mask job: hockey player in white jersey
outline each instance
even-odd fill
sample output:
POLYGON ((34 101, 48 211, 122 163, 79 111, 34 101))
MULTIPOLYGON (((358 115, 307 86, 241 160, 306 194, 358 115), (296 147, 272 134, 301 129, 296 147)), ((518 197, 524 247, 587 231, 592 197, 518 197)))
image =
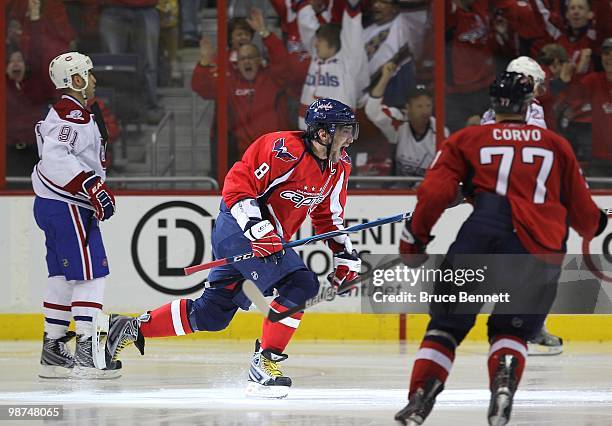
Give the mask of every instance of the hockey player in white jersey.
MULTIPOLYGON (((526 75, 534 80, 534 97, 532 102, 528 107, 526 115, 526 119, 527 124, 535 125, 541 128, 547 128, 544 116, 544 112, 542 107, 535 98, 543 93, 539 92, 544 90, 545 73, 537 62, 532 58, 525 56, 520 56, 509 63, 505 71, 516 72, 526 75)), ((493 109, 489 109, 482 115, 481 124, 486 124, 495 123, 495 113, 493 109)))
POLYGON ((93 66, 90 58, 77 52, 69 52, 56 57, 49 65, 50 77, 56 88, 62 92, 61 98, 50 110, 45 119, 39 122, 35 129, 40 160, 33 170, 32 181, 35 194, 34 215, 37 225, 44 231, 48 274, 44 303, 45 322, 40 376, 46 378, 70 377, 77 378, 118 378, 120 365, 116 363, 104 371, 95 368, 91 347, 92 331, 92 318, 102 309, 105 278, 109 270, 98 222, 109 219, 115 212, 115 201, 112 192, 105 184, 106 174, 105 167, 106 131, 99 113, 95 116, 86 108, 87 100, 94 96, 96 80, 91 71, 93 66), (77 341, 74 355, 70 353, 66 343, 76 335, 77 341), (67 331, 72 318, 75 322, 76 333, 67 331))
MULTIPOLYGON (((394 63, 390 62, 383 65, 380 79, 370 92, 366 102, 365 111, 368 117, 383 133, 391 144, 395 146, 395 174, 402 176, 423 176, 436 155, 436 123, 433 115, 433 101, 432 96, 424 87, 411 90, 408 94, 405 113, 399 109, 387 106, 382 103, 384 93, 397 68, 394 63)), ((445 128, 445 138, 449 135, 448 129, 445 128)))
MULTIPOLYGON (((507 71, 516 72, 520 73, 529 77, 534 80, 534 99, 528 107, 526 115, 526 123, 547 129, 543 109, 535 97, 542 94, 540 91, 544 90, 545 73, 537 62, 532 58, 525 56, 521 56, 511 61, 507 67, 507 71)), ((528 342, 528 349, 529 355, 555 355, 560 354, 563 350, 563 339, 549 333, 544 325, 541 331, 533 340, 528 342)), ((495 113, 492 108, 484 113, 480 124, 486 124, 495 123, 495 113)))

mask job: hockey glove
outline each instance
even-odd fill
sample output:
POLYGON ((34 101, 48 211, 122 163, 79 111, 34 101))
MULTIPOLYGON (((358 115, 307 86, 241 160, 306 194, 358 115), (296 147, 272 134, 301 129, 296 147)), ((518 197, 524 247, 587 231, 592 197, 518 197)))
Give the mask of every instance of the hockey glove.
POLYGON ((425 252, 426 246, 433 238, 431 235, 426 244, 414 236, 411 227, 411 219, 406 222, 400 238, 399 253, 404 264, 412 268, 415 268, 420 266, 427 261, 429 255, 425 252))
POLYGON ((278 263, 278 261, 284 254, 283 244, 281 239, 275 231, 274 226, 267 220, 250 220, 245 227, 244 235, 250 240, 253 253, 258 258, 265 262, 269 260, 278 263))
POLYGON ((361 269, 361 261, 357 254, 357 250, 352 250, 352 252, 342 251, 343 252, 334 253, 333 262, 334 271, 328 275, 328 279, 332 285, 336 289, 345 283, 349 283, 357 278, 361 269))
POLYGON ((108 220, 116 211, 114 194, 111 191, 105 184, 99 176, 92 175, 83 182, 82 187, 88 198, 94 210, 96 218, 101 221, 108 220))

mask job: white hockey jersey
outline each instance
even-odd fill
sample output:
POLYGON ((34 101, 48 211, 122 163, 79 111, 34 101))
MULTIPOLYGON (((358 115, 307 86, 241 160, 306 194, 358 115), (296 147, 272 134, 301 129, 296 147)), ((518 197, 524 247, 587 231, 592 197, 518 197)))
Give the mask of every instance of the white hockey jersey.
MULTIPOLYGON (((526 123, 532 125, 542 128, 546 129, 547 127, 544 116, 544 112, 542 107, 537 100, 534 100, 528 107, 526 115, 526 123)), ((495 111, 492 109, 488 109, 483 115, 481 121, 481 125, 495 123, 495 111)))
POLYGON ((424 36, 424 30, 427 25, 427 11, 416 11, 408 13, 400 13, 392 20, 386 23, 379 25, 374 23, 365 28, 363 32, 363 42, 366 49, 368 60, 369 75, 371 76, 385 64, 390 61, 399 50, 407 44, 410 48, 412 56, 407 58, 398 65, 402 65, 414 58, 420 58, 424 36))
POLYGON ((333 98, 355 109, 358 107, 358 102, 369 82, 367 67, 367 59, 362 42, 362 33, 361 12, 352 16, 346 9, 343 13, 341 36, 341 49, 333 56, 325 60, 318 59, 313 48, 311 61, 303 88, 300 101, 299 129, 306 130, 304 119, 305 111, 311 103, 320 98, 333 98))
MULTIPOLYGON (((423 137, 419 139, 415 137, 407 119, 399 109, 382 105, 382 98, 375 98, 368 96, 365 108, 366 115, 383 133, 391 144, 397 144, 395 160, 397 175, 408 176, 424 176, 427 169, 435 157, 436 151, 436 125, 435 118, 431 116, 429 128, 423 137)), ((445 128, 445 137, 449 136, 449 131, 445 128)))
POLYGON ((91 172, 106 180, 105 163, 105 149, 100 132, 92 114, 74 98, 64 94, 60 100, 52 107, 43 121, 38 122, 35 129, 40 160, 34 168, 32 175, 33 188, 36 195, 43 198, 58 200, 92 209, 90 202, 80 187, 82 174, 91 172))

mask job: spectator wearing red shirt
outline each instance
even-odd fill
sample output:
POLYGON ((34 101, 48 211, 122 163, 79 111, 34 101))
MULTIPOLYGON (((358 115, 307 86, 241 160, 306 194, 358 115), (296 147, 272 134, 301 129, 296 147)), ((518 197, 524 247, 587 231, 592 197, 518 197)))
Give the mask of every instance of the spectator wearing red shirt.
MULTIPOLYGON (((229 128, 230 138, 230 162, 237 160, 254 140, 263 134, 288 127, 286 96, 284 90, 288 75, 287 52, 281 40, 274 34, 267 30, 263 16, 259 10, 253 10, 249 22, 253 28, 262 35, 263 42, 269 53, 270 62, 267 66, 263 66, 261 52, 254 44, 244 44, 237 49, 237 69, 230 68, 227 75, 230 124, 229 128)), ((194 70, 192 81, 192 89, 205 99, 217 99, 217 68, 212 64, 213 52, 212 43, 201 43, 201 57, 194 70)))
POLYGON ((498 47, 491 24, 488 0, 453 0, 447 11, 447 37, 451 37, 450 45, 451 51, 447 67, 448 85, 446 101, 446 110, 448 111, 447 122, 449 129, 453 132, 465 126, 468 117, 479 114, 488 108, 490 102, 488 88, 495 78, 495 64, 494 55, 498 47))
MULTIPOLYGON (((59 0, 10 0, 7 4, 7 17, 19 23, 21 29, 19 47, 22 52, 30 70, 35 75, 48 76, 48 64, 58 55, 70 50, 74 46, 76 35, 70 24, 63 2, 59 0)), ((48 77, 39 81, 39 90, 44 91, 44 97, 50 97, 55 96, 55 88, 48 77)))
MULTIPOLYGON (((612 8, 608 0, 568 0, 565 17, 567 21, 567 28, 556 42, 562 45, 568 53, 569 60, 575 67, 575 75, 570 85, 577 85, 582 77, 593 71, 593 63, 592 56, 599 56, 601 43, 608 37, 612 36, 612 8)), ((562 131, 572 144, 580 150, 587 151, 591 143, 591 133, 592 107, 588 102, 584 103, 578 98, 574 98, 570 103, 570 108, 567 112, 562 131)))
POLYGON ((34 166, 39 160, 34 128, 37 122, 43 118, 50 99, 45 98, 44 92, 40 91, 39 81, 43 77, 27 70, 23 55, 20 51, 14 51, 9 56, 6 71, 7 139, 7 176, 29 176, 34 166))
POLYGON ((289 54, 290 79, 288 83, 288 93, 290 97, 299 98, 308 70, 311 58, 310 52, 313 35, 319 25, 327 23, 341 23, 344 2, 340 0, 302 0, 298 1, 290 0, 269 0, 279 17, 284 41, 289 54), (311 22, 310 26, 312 34, 301 34, 298 25, 298 13, 306 14, 311 22), (308 40, 302 40, 305 35, 308 40))
POLYGON ((581 78, 576 86, 572 87, 572 96, 576 98, 590 103, 592 107, 592 155, 593 161, 589 169, 589 174, 610 176, 612 169, 612 139, 610 135, 612 128, 612 37, 605 39, 601 47, 604 72, 592 72, 581 78))

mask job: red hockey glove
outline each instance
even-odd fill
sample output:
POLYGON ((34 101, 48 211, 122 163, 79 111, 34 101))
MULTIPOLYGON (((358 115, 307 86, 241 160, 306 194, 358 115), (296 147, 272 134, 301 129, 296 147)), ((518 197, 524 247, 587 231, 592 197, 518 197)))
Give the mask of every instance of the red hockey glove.
POLYGON ((266 220, 251 220, 246 224, 244 234, 251 242, 252 250, 256 257, 262 259, 264 262, 270 260, 276 263, 284 254, 283 244, 270 221, 266 220))
POLYGON ((411 229, 411 220, 406 221, 400 238, 399 253, 404 264, 412 268, 415 268, 420 266, 427 261, 428 255, 425 251, 427 244, 434 238, 430 236, 428 243, 424 243, 414 236, 411 229))
POLYGON ((328 275, 328 279, 332 285, 336 289, 345 283, 349 283, 357 278, 361 269, 361 261, 357 254, 356 250, 352 250, 352 252, 343 251, 338 253, 334 253, 333 262, 334 271, 328 275))
POLYGON ((114 196, 110 189, 104 183, 99 176, 92 175, 83 182, 82 187, 94 209, 95 215, 98 220, 103 221, 109 219, 115 213, 116 209, 114 196))

